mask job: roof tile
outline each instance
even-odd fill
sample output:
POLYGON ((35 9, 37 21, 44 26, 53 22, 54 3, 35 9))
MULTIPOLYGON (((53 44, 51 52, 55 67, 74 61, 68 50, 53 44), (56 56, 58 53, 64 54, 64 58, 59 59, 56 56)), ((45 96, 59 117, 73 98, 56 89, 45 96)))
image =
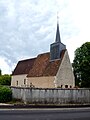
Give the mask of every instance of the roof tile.
POLYGON ((32 68, 29 72, 28 76, 26 77, 33 77, 48 76, 55 76, 58 70, 64 55, 65 51, 64 49, 61 54, 61 58, 59 59, 55 59, 57 60, 50 61, 50 53, 46 53, 38 55, 36 60, 35 60, 34 64, 32 68))
POLYGON ((28 73, 32 67, 34 62, 36 58, 31 58, 33 59, 30 59, 19 61, 15 69, 12 74, 13 75, 27 74, 28 74, 28 73))
POLYGON ((61 55, 60 59, 55 59, 57 60, 50 61, 50 52, 46 53, 40 54, 35 58, 25 60, 19 61, 13 73, 12 74, 12 75, 16 75, 27 74, 27 77, 33 77, 48 76, 54 76, 56 75, 62 60, 65 52, 65 50, 63 50, 61 54, 61 55))

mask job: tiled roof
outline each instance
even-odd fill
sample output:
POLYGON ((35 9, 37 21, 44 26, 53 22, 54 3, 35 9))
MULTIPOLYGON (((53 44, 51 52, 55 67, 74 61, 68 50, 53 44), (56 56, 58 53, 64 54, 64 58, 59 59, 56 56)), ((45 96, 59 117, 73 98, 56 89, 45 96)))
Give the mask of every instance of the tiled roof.
POLYGON ((50 53, 46 53, 38 55, 36 60, 35 60, 34 64, 32 68, 29 72, 28 76, 26 77, 33 77, 48 76, 55 76, 58 70, 63 57, 65 52, 65 50, 63 50, 61 54, 61 59, 53 60, 55 61, 50 61, 50 53))
POLYGON ((37 59, 36 59, 32 68, 29 72, 28 77, 33 76, 31 77, 42 76, 44 71, 45 71, 46 65, 47 67, 49 63, 50 53, 43 53, 45 54, 41 54, 37 56, 37 59))
POLYGON ((40 54, 35 58, 26 60, 19 61, 13 73, 11 74, 14 75, 28 74, 27 77, 33 77, 48 76, 55 76, 58 70, 60 65, 65 52, 65 50, 63 50, 61 54, 61 59, 57 59, 57 60, 50 61, 50 52, 46 53, 40 54))
POLYGON ((34 62, 36 58, 31 58, 33 59, 30 59, 19 61, 15 69, 12 74, 13 75, 19 75, 24 74, 28 74, 33 65, 34 62))

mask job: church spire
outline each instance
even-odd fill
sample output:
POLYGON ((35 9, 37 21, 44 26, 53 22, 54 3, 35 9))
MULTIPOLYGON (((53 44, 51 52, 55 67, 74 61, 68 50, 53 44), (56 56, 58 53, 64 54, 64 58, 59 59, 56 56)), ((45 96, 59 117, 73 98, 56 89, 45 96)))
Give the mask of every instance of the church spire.
POLYGON ((61 58, 61 54, 62 50, 65 50, 66 48, 66 46, 62 43, 61 42, 60 34, 59 29, 59 18, 57 13, 57 26, 56 37, 55 42, 50 45, 50 60, 62 59, 61 58))
POLYGON ((56 34, 56 38, 55 42, 61 42, 60 34, 59 29, 59 17, 57 12, 57 29, 56 34))

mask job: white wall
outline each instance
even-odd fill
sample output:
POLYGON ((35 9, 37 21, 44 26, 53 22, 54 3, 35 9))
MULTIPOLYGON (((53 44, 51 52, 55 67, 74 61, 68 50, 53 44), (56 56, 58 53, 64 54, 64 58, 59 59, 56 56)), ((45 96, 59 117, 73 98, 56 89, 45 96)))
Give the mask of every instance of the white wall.
POLYGON ((83 104, 87 103, 90 104, 90 89, 58 89, 60 88, 56 89, 49 89, 51 88, 47 89, 32 88, 16 87, 11 87, 12 91, 13 98, 17 99, 21 99, 22 100, 26 103, 27 102, 33 104, 31 103, 36 103, 43 104, 41 103, 48 104, 50 103, 51 104, 83 104))
POLYGON ((26 78, 27 74, 23 74, 21 75, 16 75, 12 76, 11 82, 11 86, 17 86, 21 87, 22 86, 26 86, 27 84, 27 76, 26 78), (26 81, 24 85, 24 79, 26 81))

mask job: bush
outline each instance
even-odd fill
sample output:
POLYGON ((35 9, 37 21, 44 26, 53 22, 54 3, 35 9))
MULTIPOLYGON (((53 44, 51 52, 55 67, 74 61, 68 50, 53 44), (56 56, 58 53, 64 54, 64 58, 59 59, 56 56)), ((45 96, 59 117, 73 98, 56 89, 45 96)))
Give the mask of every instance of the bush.
POLYGON ((0 85, 11 85, 11 76, 6 74, 4 75, 0 75, 0 85))
POLYGON ((7 102, 8 102, 12 100, 12 90, 8 87, 4 86, 0 86, 0 102, 4 102, 2 103, 7 102))

